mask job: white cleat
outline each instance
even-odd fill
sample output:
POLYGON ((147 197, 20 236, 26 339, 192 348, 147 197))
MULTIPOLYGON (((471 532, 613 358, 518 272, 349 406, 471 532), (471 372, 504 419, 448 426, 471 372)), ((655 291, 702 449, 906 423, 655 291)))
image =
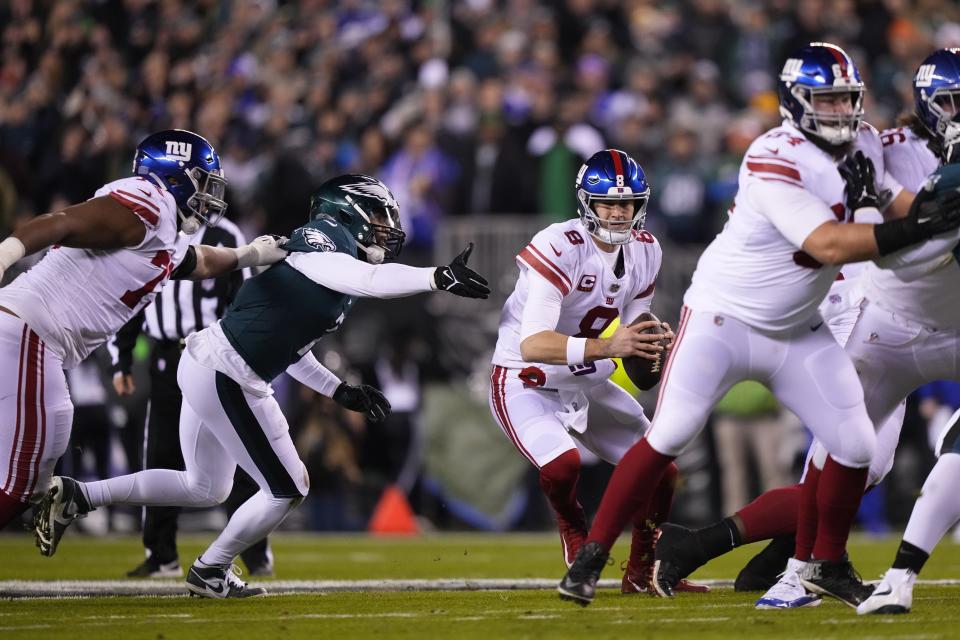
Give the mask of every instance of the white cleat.
POLYGON ((857 613, 861 615, 868 614, 897 614, 908 613, 912 606, 912 590, 918 575, 908 569, 889 569, 871 596, 857 607, 857 613))
POLYGON ((816 606, 822 603, 819 596, 809 593, 801 583, 799 574, 807 563, 791 558, 788 562, 786 571, 780 577, 779 581, 768 590, 756 603, 755 608, 759 610, 789 609, 816 606))

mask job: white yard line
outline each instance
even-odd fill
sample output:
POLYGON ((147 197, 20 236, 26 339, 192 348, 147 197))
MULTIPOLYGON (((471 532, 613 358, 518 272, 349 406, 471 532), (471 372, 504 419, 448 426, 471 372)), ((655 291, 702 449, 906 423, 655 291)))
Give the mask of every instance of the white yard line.
MULTIPOLYGON (((556 588, 557 578, 509 579, 463 579, 452 578, 428 580, 272 580, 254 581, 265 586, 272 595, 285 595, 340 592, 478 591, 550 590, 556 588)), ((182 580, 74 580, 52 581, 16 580, 0 581, 0 598, 36 598, 124 596, 186 596, 186 589, 182 580)), ((941 586, 960 585, 960 579, 918 580, 917 584, 941 586)), ((716 588, 732 588, 732 580, 703 580, 702 582, 716 588)), ((609 589, 619 587, 619 579, 600 580, 599 587, 609 589)))

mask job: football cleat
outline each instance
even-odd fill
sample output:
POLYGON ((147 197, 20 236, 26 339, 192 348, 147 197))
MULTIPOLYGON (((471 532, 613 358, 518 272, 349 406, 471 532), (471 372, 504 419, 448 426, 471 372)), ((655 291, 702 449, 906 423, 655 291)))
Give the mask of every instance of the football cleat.
POLYGON ((586 519, 581 508, 579 522, 571 523, 565 519, 558 515, 557 519, 565 566, 569 569, 572 565, 580 548, 583 544, 587 536, 586 519))
POLYGON ((751 558, 738 575, 734 583, 734 591, 742 592, 757 591, 766 591, 777 583, 784 567, 794 551, 795 545, 795 537, 791 535, 775 538, 761 551, 751 558))
POLYGON ((658 594, 664 597, 672 597, 681 581, 707 561, 694 531, 682 526, 666 523, 660 526, 660 534, 655 547, 655 558, 652 585, 658 594))
POLYGON ((832 597, 852 607, 856 608, 871 596, 875 587, 863 583, 850 562, 846 560, 839 561, 811 560, 800 574, 800 582, 811 592, 832 597))
POLYGON ((808 593, 801 581, 799 573, 807 563, 791 558, 787 564, 787 569, 781 575, 777 583, 772 586, 755 604, 755 608, 759 610, 792 609, 821 605, 821 600, 818 596, 808 593))
POLYGON ((598 542, 588 542, 581 547, 573 563, 559 585, 558 590, 561 599, 575 602, 583 606, 589 605, 595 597, 596 584, 603 569, 608 564, 609 554, 598 542))
POLYGON ((177 559, 171 561, 166 563, 161 562, 152 557, 148 557, 144 562, 126 573, 126 577, 133 578, 178 578, 183 577, 183 571, 177 559))
POLYGON ((880 583, 873 592, 871 596, 857 606, 857 613, 861 615, 868 614, 900 614, 910 612, 912 605, 912 590, 918 575, 908 569, 889 569, 880 583))
POLYGON ((274 569, 273 554, 271 546, 267 543, 262 553, 253 553, 253 549, 249 549, 241 555, 249 575, 257 577, 274 577, 274 569))
POLYGON ((92 510, 83 494, 79 483, 71 478, 56 476, 52 479, 50 488, 42 499, 33 520, 35 540, 42 555, 49 557, 55 554, 58 544, 66 529, 74 520, 85 517, 92 510))
POLYGON ((250 587, 238 578, 241 573, 240 569, 234 564, 219 566, 202 565, 199 559, 189 569, 186 580, 187 587, 191 596, 203 597, 220 599, 225 598, 243 598, 261 596, 267 593, 266 589, 259 587, 250 587))

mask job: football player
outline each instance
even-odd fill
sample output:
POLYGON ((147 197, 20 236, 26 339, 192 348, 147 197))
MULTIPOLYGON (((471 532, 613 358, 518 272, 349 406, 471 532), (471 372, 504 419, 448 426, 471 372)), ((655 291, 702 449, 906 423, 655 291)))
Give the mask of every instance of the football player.
POLYGON ((288 424, 272 394, 271 380, 285 371, 301 383, 374 420, 383 420, 391 409, 385 397, 372 386, 349 386, 320 364, 310 350, 323 335, 338 330, 358 297, 395 298, 439 289, 468 298, 486 298, 489 292, 485 279, 465 265, 472 245, 446 266, 425 269, 381 262, 398 256, 404 240, 397 203, 388 188, 377 179, 362 175, 343 175, 325 182, 311 199, 310 222, 294 231, 284 247, 290 256, 244 283, 221 321, 189 336, 177 371, 183 399, 179 430, 186 471, 154 469, 97 482, 85 483, 56 476, 35 520, 35 534, 43 555, 53 555, 67 525, 97 507, 113 504, 207 507, 221 503, 228 496, 238 464, 261 488, 232 515, 223 531, 190 568, 186 582, 191 594, 217 599, 262 595, 265 589, 249 587, 234 575, 233 560, 249 546, 268 535, 308 493, 308 476, 288 431, 288 424))
POLYGON ((222 217, 227 206, 223 199, 226 184, 217 153, 207 140, 190 131, 172 130, 151 134, 136 147, 132 176, 105 184, 87 202, 36 217, 0 243, 0 276, 22 257, 51 247, 39 263, 0 290, 0 408, 3 424, 0 433, 0 528, 9 523, 47 490, 54 465, 69 441, 73 410, 63 370, 75 367, 150 302, 170 278, 212 278, 247 266, 272 264, 286 255, 275 238, 263 237, 237 249, 183 244, 176 252, 178 230, 190 234, 222 217))
MULTIPOLYGON (((751 378, 763 383, 808 426, 829 454, 811 489, 816 508, 810 548, 799 548, 790 562, 809 589, 832 595, 856 606, 869 594, 845 558, 845 545, 877 445, 874 429, 863 402, 863 391, 852 363, 824 325, 818 307, 844 263, 884 257, 960 225, 957 197, 915 198, 907 216, 875 224, 854 223, 837 163, 857 148, 884 175, 881 142, 875 130, 862 122, 863 83, 850 57, 837 46, 814 42, 788 58, 778 79, 783 124, 760 136, 748 150, 740 169, 739 189, 726 226, 701 257, 687 294, 676 343, 666 366, 652 428, 620 461, 608 486, 588 538, 559 587, 561 597, 587 605, 594 597, 596 581, 606 562, 610 547, 630 515, 650 505, 652 489, 675 458, 702 428, 714 404, 735 382, 751 378)), ((654 580, 653 587, 663 596, 673 595, 670 586, 654 580)), ((876 198, 862 197, 864 205, 883 205, 876 198)), ((891 184, 892 197, 907 197, 891 184)))
MULTIPOLYGON (((651 190, 641 167, 622 150, 608 149, 595 153, 580 169, 575 183, 579 217, 540 230, 517 257, 520 278, 502 310, 492 372, 489 402, 495 420, 520 453, 538 469, 540 484, 556 515, 566 567, 572 563, 588 532, 585 514, 575 495, 581 466, 577 443, 614 465, 650 426, 642 408, 629 394, 608 379, 616 366, 610 358, 633 356, 651 359, 663 357, 662 336, 642 333, 659 322, 630 323, 650 309, 662 256, 660 245, 643 226, 651 190), (608 339, 599 336, 617 317, 623 322, 608 339)), ((652 565, 652 549, 655 524, 667 517, 675 485, 676 467, 671 465, 659 483, 651 510, 634 513, 632 550, 621 585, 623 594, 645 591, 652 565)), ((684 582, 679 589, 707 590, 684 582)), ((667 324, 663 325, 668 343, 674 337, 667 324)))
MULTIPOLYGON (((824 307, 848 307, 854 311, 854 325, 846 330, 850 339, 837 335, 855 365, 862 384, 868 416, 879 426, 876 452, 867 479, 868 487, 877 484, 890 471, 901 428, 903 400, 915 388, 933 380, 960 379, 960 303, 954 291, 960 276, 955 257, 957 238, 955 232, 936 239, 904 254, 913 265, 887 270, 868 262, 855 282, 854 294, 845 300, 829 300, 824 307)), ((693 532, 671 525, 664 527, 657 551, 658 579, 670 582, 687 575, 702 564, 736 546, 785 534, 754 558, 738 576, 737 588, 750 589, 775 580, 794 547, 793 532, 800 547, 813 532, 797 529, 797 522, 783 516, 804 499, 800 486, 771 490, 734 515, 712 526, 693 532)), ((960 103, 960 49, 942 49, 925 58, 914 77, 915 110, 902 127, 882 132, 884 166, 892 178, 910 190, 918 192, 938 166, 949 161, 960 136, 960 123, 955 121, 960 103)), ((890 583, 879 588, 880 594, 857 607, 860 613, 888 607, 909 611, 913 581, 942 532, 930 538, 921 533, 920 516, 904 538, 905 560, 899 557, 889 575, 890 583)), ((757 603, 762 608, 793 608, 811 600, 790 570, 757 603)), ((813 443, 803 486, 819 474, 826 456, 822 443, 813 443)), ((872 177, 855 170, 847 174, 848 194, 871 186, 872 177)), ((944 518, 929 518, 934 532, 950 518, 951 508, 938 511, 944 518)), ((925 505, 933 502, 925 488, 925 505)), ((945 486, 935 481, 940 471, 928 485, 945 486)), ((951 465, 949 456, 940 468, 951 465)))

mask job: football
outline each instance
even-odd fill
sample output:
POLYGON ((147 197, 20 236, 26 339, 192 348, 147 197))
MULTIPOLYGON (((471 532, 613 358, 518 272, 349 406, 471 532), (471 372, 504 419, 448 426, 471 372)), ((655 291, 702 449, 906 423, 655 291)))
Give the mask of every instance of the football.
MULTIPOLYGON (((657 385, 661 377, 666 351, 659 354, 656 360, 651 360, 638 357, 630 357, 622 359, 624 370, 632 383, 640 389, 646 391, 657 385)), ((647 321, 660 321, 651 313, 642 313, 631 325, 647 321)), ((664 333, 662 326, 658 326, 645 330, 644 333, 653 334, 660 334, 664 333)), ((659 344, 666 347, 667 341, 662 340, 659 344)))

